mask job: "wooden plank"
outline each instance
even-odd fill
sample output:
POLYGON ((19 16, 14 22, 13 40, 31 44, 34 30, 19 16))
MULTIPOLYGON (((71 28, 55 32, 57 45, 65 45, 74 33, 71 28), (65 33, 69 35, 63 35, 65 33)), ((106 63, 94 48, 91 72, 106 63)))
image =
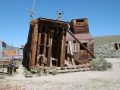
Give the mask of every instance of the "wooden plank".
POLYGON ((66 61, 65 59, 65 64, 68 66, 72 66, 67 59, 66 61))
POLYGON ((46 70, 56 69, 56 67, 54 66, 49 67, 43 66, 39 66, 36 68, 39 68, 43 70, 45 69, 46 70))
POLYGON ((37 51, 37 57, 40 53, 40 49, 41 37, 41 32, 39 32, 38 38, 37 51))
POLYGON ((85 68, 90 67, 92 65, 89 63, 85 64, 72 66, 71 64, 70 66, 58 67, 52 66, 48 67, 44 66, 45 67, 41 66, 36 67, 38 68, 48 70, 53 70, 54 69, 59 70, 72 69, 85 68))
MULTIPOLYGON (((44 41, 44 45, 46 45, 47 39, 47 34, 45 32, 44 41)), ((46 46, 44 46, 43 53, 45 57, 46 55, 46 46)))
POLYGON ((38 24, 38 20, 32 20, 30 23, 31 25, 38 24))
POLYGON ((63 47, 64 47, 63 50, 63 67, 65 64, 65 60, 66 48, 66 33, 64 31, 64 37, 63 42, 64 40, 63 47))
POLYGON ((31 61, 29 57, 29 54, 31 50, 31 45, 32 37, 33 29, 33 25, 30 25, 29 34, 28 35, 28 39, 26 47, 26 55, 28 55, 24 57, 26 58, 25 61, 26 59, 25 64, 26 68, 30 68, 30 61, 31 61))
MULTIPOLYGON (((70 49, 70 54, 73 55, 72 47, 71 42, 72 41, 68 41, 68 42, 70 49)), ((72 57, 72 65, 75 65, 74 60, 72 57)))
POLYGON ((61 33, 58 33, 57 44, 56 42, 57 47, 55 48, 57 48, 56 53, 56 58, 58 61, 58 66, 60 66, 60 62, 61 56, 60 57, 61 47, 61 40, 62 36, 61 33))
POLYGON ((26 68, 30 68, 31 57, 30 59, 29 55, 31 52, 31 48, 32 40, 33 28, 35 26, 31 25, 30 24, 30 28, 28 36, 27 46, 26 47, 27 49, 26 56, 27 54, 26 59, 26 68))
POLYGON ((64 70, 65 69, 74 69, 83 68, 90 67, 92 65, 89 63, 86 64, 78 65, 71 66, 67 66, 59 68, 60 69, 64 70))
POLYGON ((36 65, 39 66, 39 62, 38 64, 39 60, 40 49, 41 37, 42 26, 41 25, 38 33, 38 34, 37 47, 37 61, 36 65))
MULTIPOLYGON (((67 54, 71 53, 70 52, 69 47, 69 43, 67 46, 67 54)), ((67 60, 68 62, 70 58, 67 56, 67 60)))
POLYGON ((75 60, 77 63, 82 64, 90 63, 90 60, 86 59, 87 60, 84 59, 82 60, 75 60))
MULTIPOLYGON (((92 52, 94 53, 94 43, 88 43, 88 49, 92 52)), ((92 59, 92 57, 89 53, 88 56, 88 58, 92 59)))
POLYGON ((88 57, 88 52, 85 50, 80 50, 80 59, 87 59, 88 57))
POLYGON ((35 25, 32 38, 32 53, 31 57, 32 55, 30 65, 31 66, 30 69, 34 69, 35 62, 36 54, 37 43, 38 35, 38 24, 35 24, 35 25))
POLYGON ((60 63, 60 67, 63 67, 65 63, 64 59, 65 61, 65 56, 66 44, 66 38, 64 30, 62 33, 62 39, 61 43, 62 41, 61 50, 60 63))
POLYGON ((50 40, 50 66, 52 66, 52 47, 53 35, 53 30, 50 35, 51 35, 50 40))
POLYGON ((47 66, 52 66, 52 59, 51 61, 52 55, 52 44, 53 36, 53 32, 48 32, 49 36, 49 43, 48 54, 48 58, 47 62, 48 60, 47 66))
MULTIPOLYGON (((56 70, 58 73, 62 73, 73 72, 85 71, 89 71, 91 69, 89 68, 80 68, 78 69, 70 69, 66 70, 68 69, 64 70, 56 70)), ((45 70, 46 75, 48 75, 52 72, 55 71, 54 69, 52 70, 45 70)))
POLYGON ((76 50, 78 53, 80 49, 79 45, 80 46, 78 42, 76 42, 76 50))

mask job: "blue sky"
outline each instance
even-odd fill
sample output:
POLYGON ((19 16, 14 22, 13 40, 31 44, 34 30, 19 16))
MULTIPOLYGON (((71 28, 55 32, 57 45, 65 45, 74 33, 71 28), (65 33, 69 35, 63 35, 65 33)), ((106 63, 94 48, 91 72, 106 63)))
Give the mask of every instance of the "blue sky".
MULTIPOLYGON (((120 35, 120 0, 36 0, 34 10, 37 14, 34 15, 35 20, 36 19, 40 17, 50 18, 53 19, 57 19, 57 15, 56 11, 64 11, 64 13, 62 16, 61 20, 66 21, 71 21, 71 19, 80 18, 88 18, 89 26, 90 33, 91 33, 93 37, 99 36, 112 35, 120 35)), ((26 9, 31 9, 32 7, 33 0, 0 0, 0 38, 8 44, 11 45, 16 46, 18 47, 23 44, 23 45, 26 43, 28 35, 29 27, 30 16, 26 9)))

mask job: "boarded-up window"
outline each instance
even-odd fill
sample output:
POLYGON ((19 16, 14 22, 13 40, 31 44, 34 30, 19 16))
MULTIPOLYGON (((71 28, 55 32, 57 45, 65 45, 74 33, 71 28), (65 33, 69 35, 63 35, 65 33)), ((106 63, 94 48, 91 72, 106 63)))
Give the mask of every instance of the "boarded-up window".
MULTIPOLYGON (((81 44, 80 46, 80 50, 85 50, 85 49, 81 44)), ((81 43, 86 47, 87 47, 87 43, 81 43)))

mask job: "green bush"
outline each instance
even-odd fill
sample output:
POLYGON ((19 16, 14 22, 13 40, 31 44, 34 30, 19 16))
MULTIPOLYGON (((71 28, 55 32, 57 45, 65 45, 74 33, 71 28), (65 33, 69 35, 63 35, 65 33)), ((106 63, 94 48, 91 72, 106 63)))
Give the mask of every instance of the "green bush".
POLYGON ((32 75, 32 73, 26 69, 24 69, 24 74, 27 75, 32 75))
POLYGON ((109 63, 107 63, 107 61, 101 57, 99 58, 93 59, 91 62, 91 66, 92 64, 91 70, 94 70, 92 71, 96 70, 100 71, 107 70, 107 67, 111 67, 111 64, 109 63))
POLYGON ((107 66, 108 68, 112 68, 113 64, 111 62, 107 62, 107 66))
POLYGON ((22 65, 22 61, 17 60, 15 61, 17 65, 22 65))
POLYGON ((38 68, 36 74, 38 76, 40 76, 42 72, 40 68, 38 68))
POLYGON ((52 75, 57 75, 58 73, 57 69, 56 71, 55 69, 53 72, 52 70, 52 75))

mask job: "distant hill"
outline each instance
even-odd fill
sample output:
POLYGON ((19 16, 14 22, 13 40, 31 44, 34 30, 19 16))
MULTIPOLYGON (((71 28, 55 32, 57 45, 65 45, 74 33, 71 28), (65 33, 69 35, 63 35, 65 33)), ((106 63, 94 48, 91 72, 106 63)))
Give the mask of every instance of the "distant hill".
POLYGON ((120 35, 112 35, 108 36, 102 36, 94 37, 94 45, 97 46, 111 43, 115 42, 119 42, 120 40, 120 35))
POLYGON ((94 45, 95 43, 94 49, 94 53, 96 57, 100 57, 100 56, 104 58, 120 58, 120 49, 116 49, 115 46, 115 42, 120 43, 120 35, 112 35, 110 36, 103 36, 95 37, 94 40, 94 45))

